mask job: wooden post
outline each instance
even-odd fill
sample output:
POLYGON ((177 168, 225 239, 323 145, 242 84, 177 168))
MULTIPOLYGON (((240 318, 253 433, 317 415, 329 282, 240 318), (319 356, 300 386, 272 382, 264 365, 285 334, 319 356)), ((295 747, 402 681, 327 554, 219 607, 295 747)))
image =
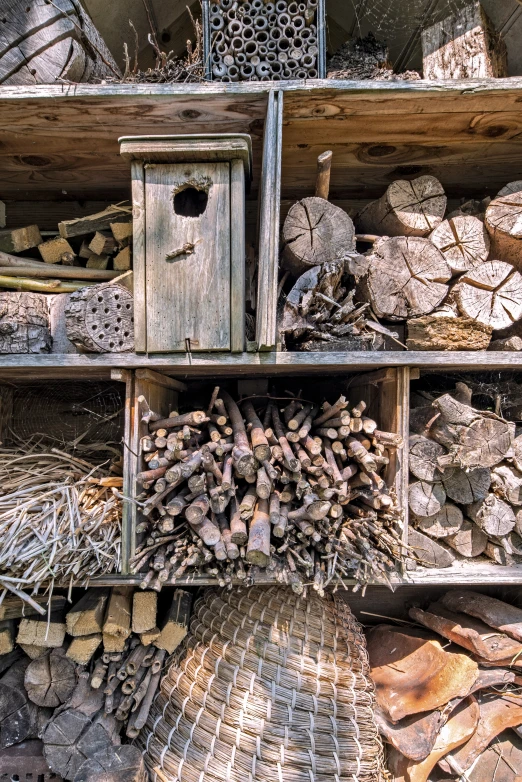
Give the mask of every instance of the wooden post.
POLYGON ((331 168, 333 155, 332 151, 325 151, 318 157, 317 164, 317 171, 315 192, 315 196, 328 200, 329 194, 331 168))

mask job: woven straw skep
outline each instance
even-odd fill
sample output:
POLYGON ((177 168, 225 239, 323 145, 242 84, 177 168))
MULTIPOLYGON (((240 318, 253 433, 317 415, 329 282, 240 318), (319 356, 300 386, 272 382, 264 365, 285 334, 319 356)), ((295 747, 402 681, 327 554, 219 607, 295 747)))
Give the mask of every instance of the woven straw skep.
POLYGON ((374 696, 364 638, 358 624, 344 602, 329 596, 321 600, 311 589, 306 599, 283 587, 253 587, 245 591, 207 590, 196 603, 183 659, 171 665, 163 680, 147 723, 138 740, 144 751, 152 782, 375 782, 381 777, 382 749, 374 719, 374 696))

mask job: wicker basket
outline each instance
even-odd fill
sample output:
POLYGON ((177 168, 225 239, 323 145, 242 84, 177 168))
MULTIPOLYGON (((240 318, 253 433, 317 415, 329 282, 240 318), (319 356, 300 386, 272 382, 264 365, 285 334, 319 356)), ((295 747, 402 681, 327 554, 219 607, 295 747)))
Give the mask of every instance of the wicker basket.
POLYGON ((305 599, 294 594, 291 589, 254 587, 243 591, 209 590, 196 602, 185 654, 181 662, 172 664, 164 679, 140 741, 153 782, 345 782, 376 782, 381 777, 382 749, 373 715, 374 697, 364 639, 359 626, 344 602, 330 597, 320 600, 314 592, 305 599))

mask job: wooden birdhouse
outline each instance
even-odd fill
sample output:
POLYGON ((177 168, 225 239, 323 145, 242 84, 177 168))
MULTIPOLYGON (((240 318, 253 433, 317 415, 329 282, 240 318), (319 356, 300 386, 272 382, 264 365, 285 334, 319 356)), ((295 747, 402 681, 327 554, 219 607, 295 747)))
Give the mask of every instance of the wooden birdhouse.
POLYGON ((245 190, 251 179, 251 141, 249 135, 214 135, 126 137, 120 139, 121 154, 132 162, 132 169, 135 342, 137 352, 212 351, 243 351, 245 346, 245 190))

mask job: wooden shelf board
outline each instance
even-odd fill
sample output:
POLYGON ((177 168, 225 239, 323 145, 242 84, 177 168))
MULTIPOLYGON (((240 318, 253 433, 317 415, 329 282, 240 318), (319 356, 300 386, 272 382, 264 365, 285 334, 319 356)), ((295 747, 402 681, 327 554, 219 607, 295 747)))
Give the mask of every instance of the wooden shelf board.
POLYGON ((0 356, 0 380, 31 379, 60 379, 84 377, 89 380, 110 379, 111 368, 129 369, 147 368, 183 378, 209 376, 242 376, 314 374, 369 370, 382 367, 397 367, 406 366, 423 369, 465 371, 522 369, 522 353, 500 352, 424 352, 402 351, 308 353, 302 352, 231 353, 143 355, 131 354, 52 354, 44 355, 12 354, 0 356))
POLYGON ((456 563, 451 568, 433 569, 421 568, 415 571, 409 572, 403 584, 425 585, 472 584, 492 584, 497 585, 501 584, 510 585, 517 584, 522 586, 522 565, 514 566, 502 566, 489 562, 469 561, 465 563, 456 563))

